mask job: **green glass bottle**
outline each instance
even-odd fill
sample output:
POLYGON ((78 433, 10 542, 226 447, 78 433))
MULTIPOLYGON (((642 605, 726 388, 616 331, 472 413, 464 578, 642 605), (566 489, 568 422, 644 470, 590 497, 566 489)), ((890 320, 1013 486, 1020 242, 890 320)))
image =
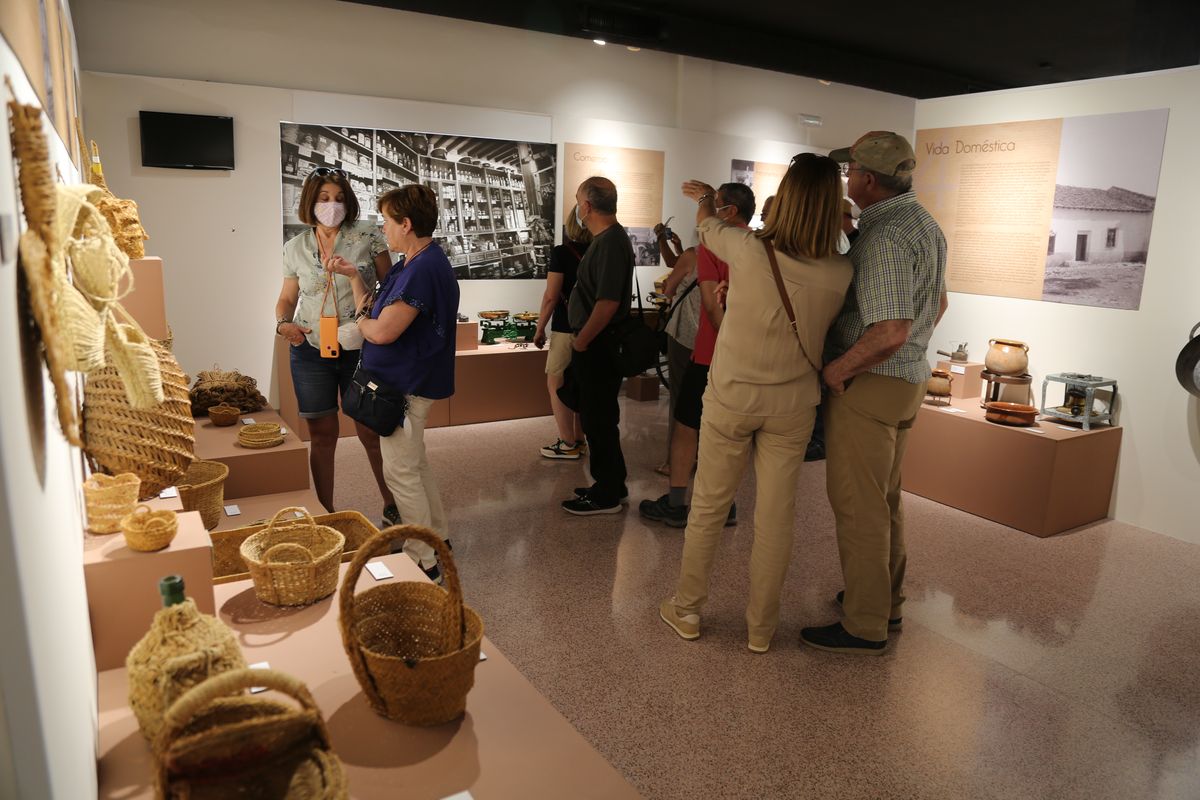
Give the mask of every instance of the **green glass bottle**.
POLYGON ((159 591, 162 598, 163 607, 168 607, 185 602, 184 581, 182 577, 178 575, 168 575, 159 580, 159 591))

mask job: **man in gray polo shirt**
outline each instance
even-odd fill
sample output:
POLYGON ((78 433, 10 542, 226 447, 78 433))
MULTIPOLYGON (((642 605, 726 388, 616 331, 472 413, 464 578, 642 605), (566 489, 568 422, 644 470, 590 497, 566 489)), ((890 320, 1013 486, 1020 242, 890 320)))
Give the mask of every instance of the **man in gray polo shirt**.
POLYGON ((921 404, 930 373, 926 353, 931 332, 947 307, 945 291, 946 243, 938 224, 915 199, 910 183, 917 162, 907 139, 892 132, 872 131, 853 144, 829 155, 844 164, 849 196, 860 207, 859 234, 849 253, 856 271, 844 309, 828 334, 823 378, 830 392, 826 414, 827 492, 834 512, 845 588, 836 599, 843 609, 843 622, 801 630, 801 641, 820 650, 880 655, 886 648, 888 631, 900 629, 904 598, 902 590, 906 559, 900 489, 901 466, 906 440, 921 404))

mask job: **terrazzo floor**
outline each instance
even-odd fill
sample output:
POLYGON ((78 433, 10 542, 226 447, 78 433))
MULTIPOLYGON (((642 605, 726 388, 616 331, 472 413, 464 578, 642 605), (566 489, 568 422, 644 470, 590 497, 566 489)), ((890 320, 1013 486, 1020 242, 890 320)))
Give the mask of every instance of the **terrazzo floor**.
MULTIPOLYGON (((703 798, 1199 798, 1200 790, 1200 547, 1112 521, 1042 540, 912 495, 905 495, 909 549, 906 619, 888 654, 879 658, 831 655, 797 645, 800 627, 836 620, 832 597, 842 587, 822 463, 806 464, 798 487, 797 540, 784 593, 781 625, 769 654, 754 655, 745 648, 744 606, 754 503, 752 473, 737 494, 741 524, 729 531, 719 558, 699 640, 685 643, 658 619, 657 604, 674 588, 683 532, 640 519, 636 501, 665 492, 665 479, 652 471, 664 453, 666 404, 623 401, 623 444, 630 472, 631 509, 618 515, 578 518, 563 513, 557 504, 586 482, 583 464, 542 459, 537 448, 555 437, 548 418, 429 430, 426 447, 444 498, 467 601, 483 615, 488 634, 535 686, 647 798, 666 800, 703 798)), ((343 439, 338 454, 336 503, 378 517, 379 502, 363 451, 354 439, 343 439)))

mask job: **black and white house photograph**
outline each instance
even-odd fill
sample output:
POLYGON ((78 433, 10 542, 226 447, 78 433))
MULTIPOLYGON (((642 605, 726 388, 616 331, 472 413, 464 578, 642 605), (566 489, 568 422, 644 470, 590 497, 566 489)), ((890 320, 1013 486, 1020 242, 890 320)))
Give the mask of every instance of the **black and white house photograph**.
POLYGON ((375 200, 384 193, 407 183, 424 183, 437 195, 441 210, 435 238, 445 250, 459 279, 544 279, 553 242, 553 224, 556 194, 556 146, 548 143, 532 143, 452 135, 284 122, 281 126, 282 201, 284 242, 304 230, 296 211, 304 181, 313 170, 321 167, 345 170, 360 206, 362 219, 377 225, 382 223, 375 200))
POLYGON ((1139 309, 1144 279, 1168 117, 1167 109, 1063 118, 1056 183, 1043 282, 1043 301, 1131 310, 1139 309))

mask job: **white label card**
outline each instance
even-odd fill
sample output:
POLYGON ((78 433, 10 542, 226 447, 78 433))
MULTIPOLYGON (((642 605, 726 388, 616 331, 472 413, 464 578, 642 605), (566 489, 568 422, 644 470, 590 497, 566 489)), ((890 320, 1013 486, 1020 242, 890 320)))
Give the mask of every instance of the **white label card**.
POLYGON ((369 562, 365 567, 375 580, 385 580, 394 576, 388 567, 381 562, 369 562))
POLYGON ((231 517, 240 515, 241 513, 239 506, 235 504, 231 504, 224 507, 225 512, 227 516, 231 517))
POLYGON ((172 486, 164 489, 160 492, 159 497, 161 499, 168 499, 178 497, 178 491, 177 487, 172 486))
POLYGON ((473 795, 468 791, 463 791, 442 799, 445 800, 474 800, 473 795))
POLYGON ((951 406, 948 406, 941 409, 940 410, 946 413, 959 414, 967 413, 962 409, 951 406))
POLYGON ((288 433, 287 432, 286 428, 282 427, 280 429, 280 433, 281 435, 285 435, 288 433))
MULTIPOLYGON (((270 669, 270 663, 265 661, 248 665, 250 669, 270 669)), ((266 691, 267 687, 250 687, 250 693, 258 693, 266 691)))
POLYGON ((966 367, 959 365, 951 365, 949 370, 953 373, 958 374, 966 374, 966 367))
POLYGON ((1025 428, 1026 431, 1031 433, 1043 435, 1045 434, 1045 431, 1038 428, 1025 428))
POLYGON ((488 660, 488 656, 482 650, 480 653, 480 662, 486 661, 488 660))
POLYGON ((241 420, 243 425, 255 424, 255 419, 248 417, 246 417, 241 420))

